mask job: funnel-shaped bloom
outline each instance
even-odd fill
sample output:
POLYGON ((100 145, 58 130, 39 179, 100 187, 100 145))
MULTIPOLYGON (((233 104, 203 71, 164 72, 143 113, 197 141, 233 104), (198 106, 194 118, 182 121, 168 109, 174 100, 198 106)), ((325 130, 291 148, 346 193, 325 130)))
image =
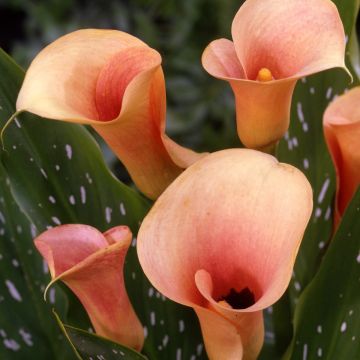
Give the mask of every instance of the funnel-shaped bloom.
POLYGON ((232 24, 232 41, 225 39, 216 40, 210 43, 203 53, 202 62, 205 70, 215 77, 229 82, 235 95, 236 106, 237 128, 240 139, 246 147, 257 149, 265 149, 276 143, 288 131, 292 94, 296 83, 299 78, 333 67, 344 67, 345 36, 343 26, 336 7, 331 0, 246 0, 236 15, 232 24))
POLYGON ((337 190, 335 206, 335 226, 337 226, 347 206, 360 183, 360 87, 356 87, 336 99, 329 105, 324 114, 324 118, 323 122, 326 141, 334 163, 337 175, 337 190))
POLYGON ((142 268, 155 287, 172 300, 194 308, 199 318, 209 359, 254 359, 259 353, 263 340, 262 310, 279 299, 289 283, 295 258, 307 223, 312 210, 312 191, 310 185, 302 173, 292 166, 280 163, 272 156, 248 149, 232 149, 211 154, 193 165, 177 178, 159 198, 142 223, 138 236, 138 254, 142 268))
POLYGON ((126 167, 138 188, 150 198, 156 198, 180 172, 200 156, 176 144, 165 135, 166 94, 160 54, 135 37, 119 31, 86 29, 74 32, 60 38, 41 51, 34 60, 28 70, 16 104, 18 111, 25 110, 47 118, 92 125, 108 144, 126 167))
POLYGON ((114 227, 103 234, 94 228, 86 225, 71 225, 59 226, 44 232, 35 239, 35 245, 48 264, 52 278, 52 283, 58 280, 63 281, 75 294, 84 306, 97 333, 112 340, 138 350, 142 348, 144 339, 143 328, 134 311, 128 297, 125 287, 123 275, 123 267, 126 254, 132 239, 131 231, 125 226, 114 227))

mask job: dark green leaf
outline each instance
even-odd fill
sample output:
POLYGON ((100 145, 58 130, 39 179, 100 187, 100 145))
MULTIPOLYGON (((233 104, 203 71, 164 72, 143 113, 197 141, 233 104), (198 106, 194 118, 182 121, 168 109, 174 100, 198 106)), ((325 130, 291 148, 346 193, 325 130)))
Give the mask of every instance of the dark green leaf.
POLYGON ((135 351, 89 332, 67 325, 63 324, 58 315, 55 312, 54 314, 59 324, 75 353, 80 360, 94 359, 105 360, 115 360, 119 359, 126 360, 146 360, 146 357, 135 351))
POLYGON ((287 359, 360 359, 359 329, 360 325, 360 285, 360 189, 353 199, 344 216, 339 228, 326 253, 316 276, 300 297, 295 314, 295 335, 287 355, 287 359))
MULTIPOLYGON (((0 359, 5 360, 11 360, 32 358, 41 359, 71 359, 70 349, 53 320, 50 308, 43 300, 43 292, 48 280, 48 270, 33 246, 32 238, 37 233, 34 225, 30 223, 15 202, 10 192, 9 182, 0 163, 0 309, 0 359)), ((50 303, 65 306, 64 297, 59 288, 55 287, 51 290, 50 303)), ((64 307, 60 312, 64 313, 64 307)))
MULTIPOLYGON (((292 102, 291 125, 285 139, 281 141, 278 151, 278 156, 281 161, 293 164, 305 173, 313 187, 314 193, 314 212, 304 238, 296 264, 292 292, 293 301, 311 279, 315 273, 326 243, 330 240, 332 228, 332 204, 335 187, 335 173, 325 141, 323 133, 322 121, 324 111, 333 98, 341 94, 347 89, 358 84, 357 79, 350 85, 350 77, 342 70, 334 69, 303 79, 297 85, 292 102)), ((341 1, 334 1, 338 8, 343 21, 347 37, 351 37, 354 28, 358 6, 358 0, 352 0, 345 3, 341 1)), ((349 55, 349 48, 346 54, 349 55)))
MULTIPOLYGON (((348 45, 346 55, 347 63, 354 76, 354 83, 350 84, 350 78, 343 70, 337 69, 330 70, 301 80, 296 87, 292 102, 291 119, 290 128, 284 139, 280 143, 278 151, 278 157, 280 161, 292 164, 303 171, 312 185, 314 193, 314 210, 305 234, 296 262, 292 280, 286 295, 290 300, 290 315, 294 310, 298 297, 317 272, 319 263, 324 253, 332 234, 333 200, 336 184, 334 168, 324 139, 322 121, 324 112, 329 103, 337 96, 343 93, 347 88, 358 85, 358 81, 351 67, 351 50, 348 45)), ((353 33, 359 4, 359 0, 343 1, 338 0, 333 2, 337 5, 343 22, 347 38, 351 38, 353 33)), ((284 335, 292 333, 292 325, 290 321, 289 312, 280 305, 276 304, 274 308, 274 313, 281 312, 286 315, 277 317, 276 321, 281 324, 281 331, 276 334, 277 341, 284 347, 284 335)), ((279 327, 275 325, 275 333, 279 327)))

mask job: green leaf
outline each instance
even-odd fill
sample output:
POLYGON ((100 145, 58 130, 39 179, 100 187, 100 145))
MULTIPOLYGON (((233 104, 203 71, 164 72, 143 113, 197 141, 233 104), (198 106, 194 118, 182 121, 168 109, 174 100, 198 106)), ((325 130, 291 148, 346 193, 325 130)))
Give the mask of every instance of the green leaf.
POLYGON ((326 253, 316 276, 300 297, 295 314, 295 334, 287 355, 286 359, 317 359, 321 357, 327 359, 360 359, 359 329, 360 325, 360 300, 359 293, 360 271, 360 189, 354 197, 345 214, 339 228, 326 253))
MULTIPOLYGON (((325 244, 329 241, 332 230, 332 203, 335 190, 335 173, 324 138, 322 123, 324 111, 333 98, 341 94, 349 87, 359 85, 356 79, 352 85, 348 76, 343 70, 334 69, 303 79, 298 83, 293 98, 291 116, 291 126, 285 138, 280 144, 278 154, 281 161, 293 164, 305 173, 313 187, 314 195, 314 212, 304 237, 295 268, 292 295, 293 302, 317 272, 317 265, 324 251, 325 244)), ((334 1, 338 7, 345 29, 348 38, 350 38, 354 29, 358 7, 358 0, 352 0, 346 3, 339 1, 334 1)), ((349 49, 346 56, 349 61, 349 49)))
POLYGON ((349 84, 349 80, 345 73, 342 73, 338 70, 332 70, 306 79, 297 86, 293 99, 292 122, 285 140, 281 141, 279 149, 279 161, 290 163, 299 168, 304 172, 312 185, 314 193, 314 210, 304 237, 295 267, 292 294, 293 302, 309 282, 317 271, 317 265, 331 236, 333 215, 332 210, 336 182, 334 168, 324 139, 322 123, 323 114, 330 101, 336 96, 343 93, 349 84))
MULTIPOLYGON (((139 225, 149 208, 150 204, 133 190, 124 185, 113 176, 106 167, 99 149, 93 138, 83 126, 47 120, 28 114, 23 114, 5 131, 4 140, 6 151, 1 157, 11 180, 11 187, 16 199, 27 215, 41 231, 61 223, 80 223, 92 225, 102 231, 116 225, 122 224, 130 226, 135 236, 139 225)), ((133 245, 130 249, 125 263, 125 281, 130 298, 145 328, 147 339, 143 352, 150 358, 174 358, 179 355, 185 358, 201 359, 205 356, 198 322, 192 310, 172 302, 156 291, 146 279, 138 262, 135 246, 136 242, 134 237, 133 245)), ((0 53, 0 73, 2 80, 0 87, 0 105, 3 109, 0 120, 2 125, 14 111, 14 106, 19 88, 24 74, 4 53, 0 53)), ((72 325, 85 327, 87 322, 79 322, 69 317, 64 320, 72 325)), ((81 308, 70 304, 71 314, 82 312, 81 308)))
POLYGON ((359 0, 351 0, 347 1, 339 0, 332 0, 335 4, 337 7, 343 23, 346 35, 350 36, 352 32, 353 32, 359 10, 360 2, 359 0))
MULTIPOLYGON (((293 302, 316 273, 318 263, 323 253, 325 245, 330 239, 332 228, 332 204, 335 188, 335 173, 325 141, 323 133, 322 121, 324 111, 333 98, 341 94, 350 86, 356 86, 358 82, 351 84, 348 76, 343 70, 333 69, 304 79, 298 82, 292 101, 291 122, 290 129, 280 144, 278 151, 278 156, 281 161, 292 164, 302 170, 308 178, 313 187, 314 193, 314 211, 305 235, 296 264, 292 292, 293 302)), ((352 0, 346 3, 339 1, 334 1, 338 7, 345 29, 348 38, 350 38, 354 28, 358 6, 358 0, 352 0)), ((347 60, 349 55, 347 50, 347 60)))
MULTIPOLYGON (((351 65, 350 60, 352 56, 349 45, 346 54, 347 65, 354 76, 354 83, 351 85, 349 76, 341 69, 330 70, 302 79, 297 84, 292 101, 291 118, 290 128, 285 137, 279 144, 278 157, 281 162, 292 164, 304 172, 313 187, 314 197, 314 210, 305 234, 296 262, 292 279, 287 292, 284 296, 289 298, 290 313, 283 301, 274 306, 275 322, 275 336, 277 345, 287 346, 286 335, 292 333, 291 315, 294 311, 299 296, 317 272, 319 264, 332 235, 333 204, 336 182, 334 168, 324 139, 322 122, 325 109, 336 96, 340 95, 348 88, 359 84, 351 65)), ((337 6, 344 25, 347 38, 351 38, 353 33, 359 4, 359 0, 343 1, 338 0, 334 2, 337 6)))
POLYGON ((74 352, 79 359, 99 359, 114 360, 118 359, 129 360, 146 360, 146 357, 135 351, 104 338, 77 328, 63 324, 59 316, 54 311, 54 314, 59 325, 74 351, 74 352))
MULTIPOLYGON (((32 238, 36 233, 36 228, 25 216, 15 202, 10 191, 8 179, 0 163, 0 305, 1 309, 0 314, 0 358, 13 360, 29 358, 44 359, 62 359, 66 356, 71 359, 70 349, 53 320, 49 305, 43 301, 43 292, 48 280, 48 269, 43 263, 40 256, 33 248, 32 238)), ((59 288, 55 287, 51 290, 50 303, 57 303, 58 307, 63 308, 60 312, 64 313, 64 297, 59 288)))

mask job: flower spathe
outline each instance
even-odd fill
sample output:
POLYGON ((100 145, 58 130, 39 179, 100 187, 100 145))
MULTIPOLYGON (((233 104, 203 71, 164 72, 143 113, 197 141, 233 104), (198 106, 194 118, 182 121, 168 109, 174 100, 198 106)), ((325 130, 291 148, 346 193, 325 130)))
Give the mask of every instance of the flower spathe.
POLYGON ((139 261, 145 273, 155 287, 166 296, 175 301, 194 308, 199 318, 207 352, 210 359, 255 359, 260 350, 263 342, 263 327, 262 310, 279 299, 288 285, 297 252, 312 209, 312 189, 304 175, 294 167, 280 163, 272 156, 254 150, 244 149, 232 149, 211 154, 195 163, 176 179, 158 199, 142 223, 137 239, 139 261))
POLYGON ((235 95, 237 127, 239 138, 246 147, 265 150, 274 145, 285 133, 289 126, 291 101, 294 88, 299 78, 334 67, 346 68, 344 63, 345 37, 343 26, 337 9, 332 0, 247 0, 238 11, 232 23, 232 41, 225 39, 219 39, 210 43, 203 53, 202 62, 206 71, 215 77, 229 82, 235 95))
POLYGON ((144 340, 143 328, 131 304, 126 291, 123 275, 123 269, 125 257, 132 240, 132 234, 127 226, 118 226, 111 229, 102 234, 97 229, 86 225, 70 224, 56 227, 46 231, 38 236, 34 241, 37 248, 47 262, 52 278, 52 283, 58 280, 63 281, 75 294, 84 306, 97 333, 107 338, 138 350, 142 348, 144 340))
POLYGON ((18 111, 28 111, 46 118, 91 125, 103 138, 126 167, 138 188, 150 198, 156 198, 181 171, 201 156, 174 143, 165 133, 166 94, 160 54, 135 37, 121 31, 109 30, 85 29, 71 33, 56 40, 40 52, 33 61, 28 70, 18 97, 16 106, 18 111))
POLYGON ((336 228, 344 212, 352 197, 360 184, 360 91, 360 87, 356 87, 334 100, 325 111, 323 121, 325 137, 336 170, 337 178, 337 191, 336 195, 334 220, 336 228))

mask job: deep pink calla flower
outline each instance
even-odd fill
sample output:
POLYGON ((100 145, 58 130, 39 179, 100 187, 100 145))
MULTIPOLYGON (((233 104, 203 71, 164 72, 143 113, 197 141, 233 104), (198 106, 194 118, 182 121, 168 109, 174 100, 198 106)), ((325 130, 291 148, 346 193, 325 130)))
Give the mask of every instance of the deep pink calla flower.
POLYGON ((349 202, 360 184, 360 87, 356 87, 336 99, 329 105, 324 114, 323 124, 326 141, 336 170, 337 178, 337 191, 335 205, 335 228, 339 223, 341 218, 349 202))
POLYGON ((46 231, 35 239, 35 245, 48 264, 52 279, 52 283, 58 280, 63 281, 77 296, 86 310, 95 329, 98 334, 137 350, 142 348, 144 337, 143 328, 134 311, 127 294, 124 283, 123 270, 125 256, 132 240, 132 234, 128 227, 124 226, 114 227, 103 234, 91 226, 70 224, 56 227, 46 231))
POLYGON ((291 99, 296 82, 299 78, 334 67, 346 68, 344 63, 345 37, 343 26, 337 8, 331 0, 246 0, 236 15, 232 24, 232 41, 225 39, 216 40, 210 43, 203 53, 202 62, 205 70, 215 77, 229 82, 235 95, 238 134, 243 144, 249 148, 268 150, 284 135, 289 126, 291 99))
POLYGON ((210 359, 256 359, 263 343, 263 325, 262 310, 277 301, 285 291, 290 280, 295 259, 304 231, 312 212, 312 192, 310 184, 302 173, 292 166, 280 163, 270 155, 247 149, 232 149, 211 154, 195 163, 176 179, 159 198, 143 221, 138 236, 138 254, 142 268, 154 286, 172 300, 194 308, 199 318, 207 352, 210 359))
POLYGON ((103 138, 125 165, 137 187, 147 196, 154 199, 188 166, 202 156, 180 146, 165 135, 166 96, 164 76, 162 71, 160 54, 135 37, 120 31, 87 29, 74 32, 60 38, 41 51, 30 65, 18 97, 16 106, 18 111, 28 111, 46 118, 91 125, 103 138))

